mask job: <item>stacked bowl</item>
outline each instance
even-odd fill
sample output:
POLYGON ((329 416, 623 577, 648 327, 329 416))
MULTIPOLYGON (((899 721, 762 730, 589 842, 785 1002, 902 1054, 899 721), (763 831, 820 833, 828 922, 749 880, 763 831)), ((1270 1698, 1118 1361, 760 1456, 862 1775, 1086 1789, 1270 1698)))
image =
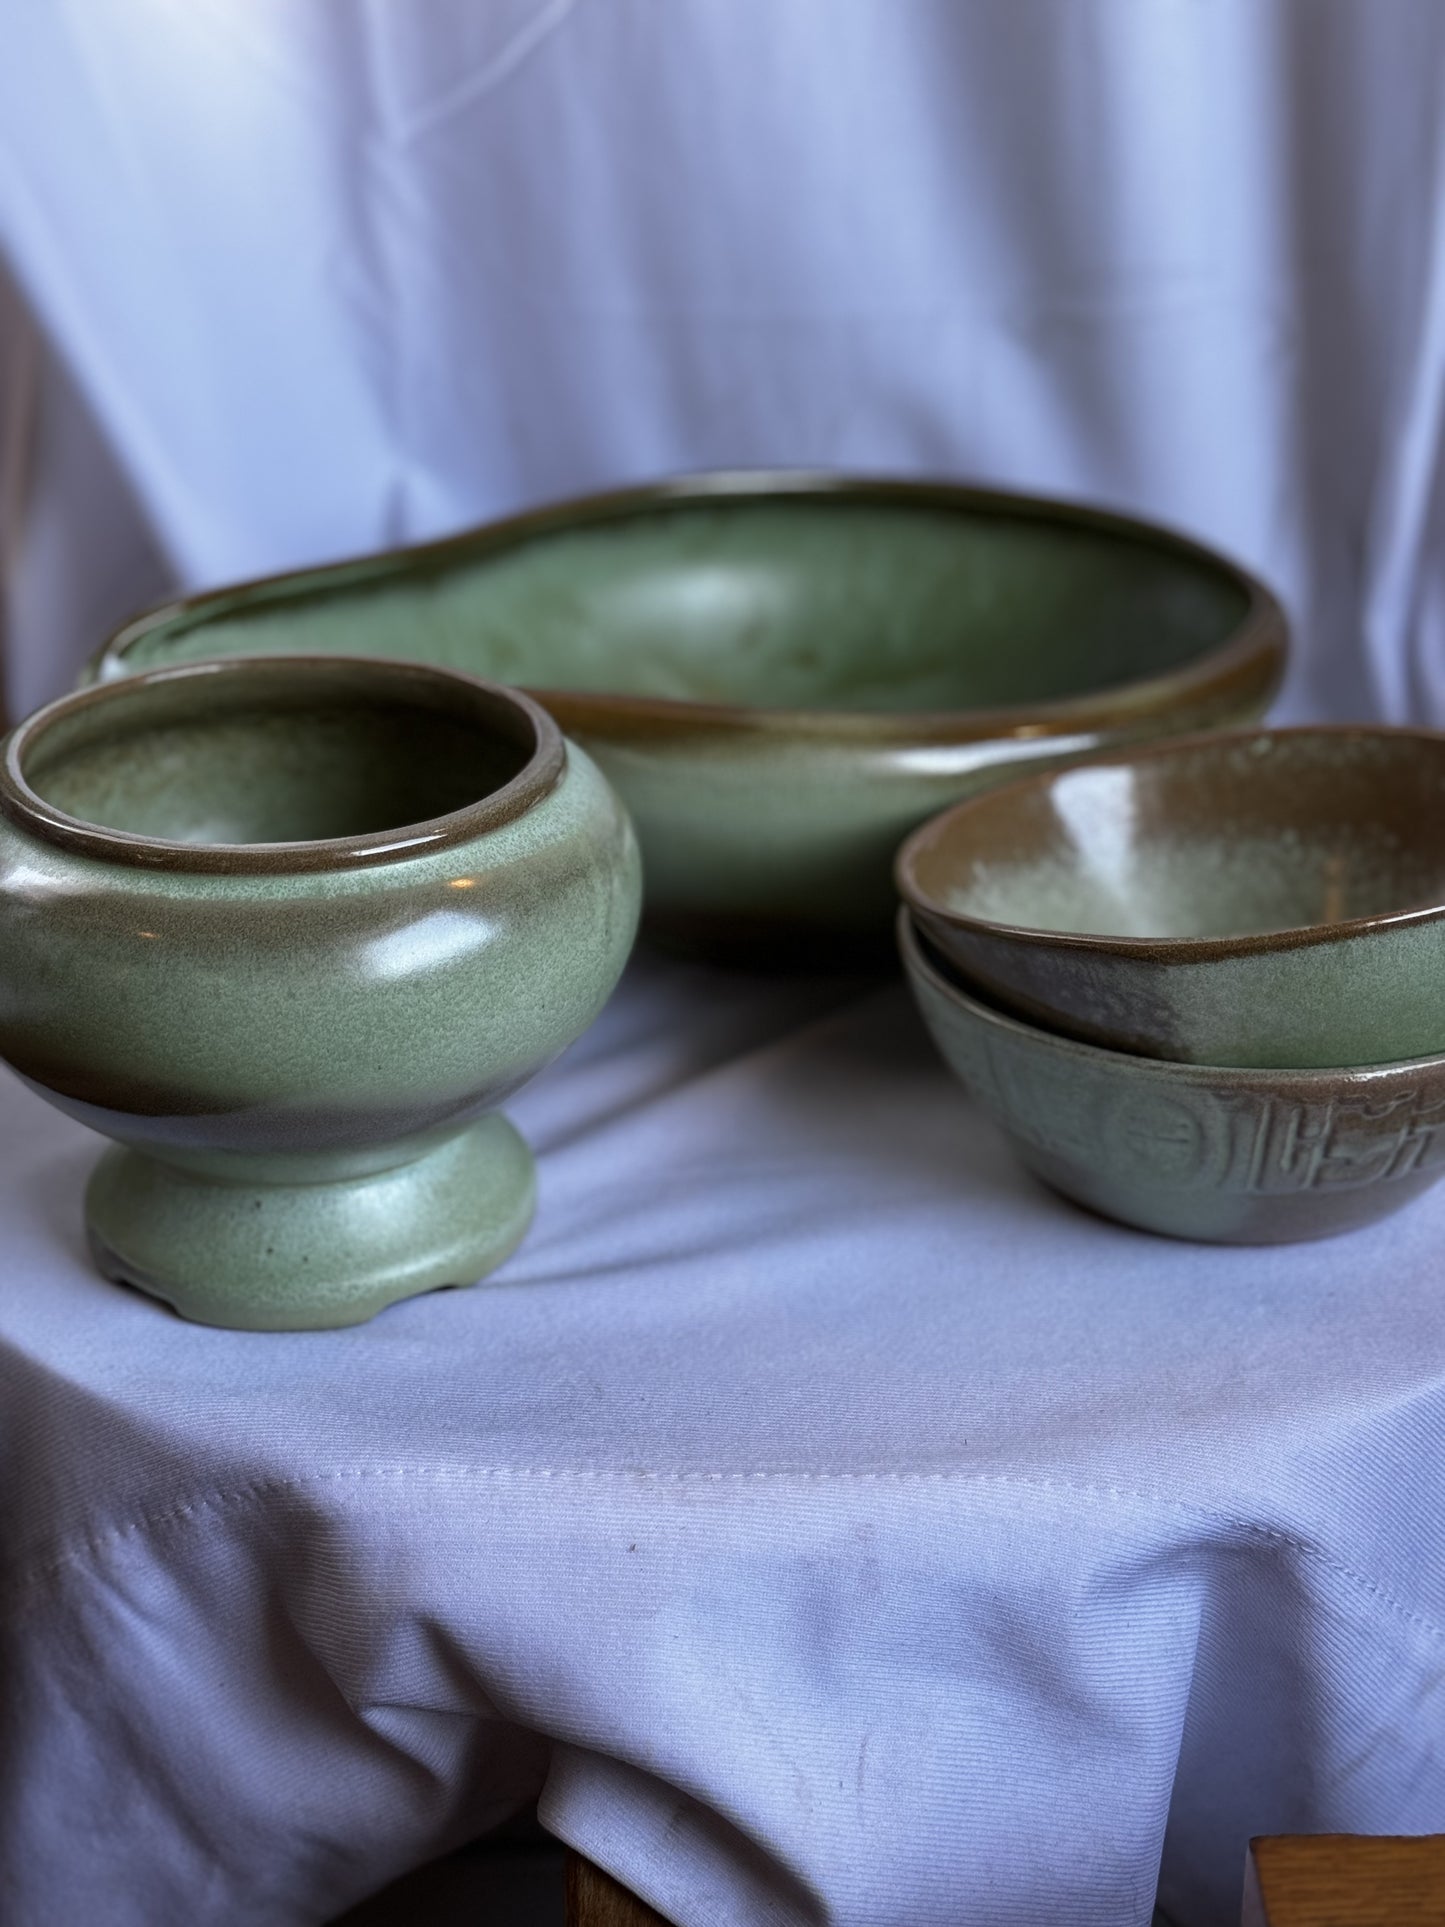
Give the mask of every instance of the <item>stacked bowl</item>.
POLYGON ((896 859, 903 961, 926 1023, 946 1060, 1040 1178, 1080 1203, 1142 1229, 1211 1241, 1261 1244, 1330 1235, 1386 1216, 1445 1173, 1445 789, 1445 736, 1402 728, 1343 727, 1228 732, 1131 750, 1025 778, 954 806, 910 835, 896 859))

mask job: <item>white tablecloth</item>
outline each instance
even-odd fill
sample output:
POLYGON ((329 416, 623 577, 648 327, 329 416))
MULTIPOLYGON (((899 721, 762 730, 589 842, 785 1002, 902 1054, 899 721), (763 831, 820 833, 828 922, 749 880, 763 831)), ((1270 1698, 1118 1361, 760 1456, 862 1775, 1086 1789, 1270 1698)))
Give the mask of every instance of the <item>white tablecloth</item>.
POLYGON ((643 957, 595 1031, 511 1108, 542 1158, 536 1231, 492 1285, 415 1300, 347 1333, 274 1337, 201 1330, 91 1274, 82 1251, 78 1195, 95 1142, 9 1081, 0 1094, 0 1442, 3 1459, 0 1919, 145 1927, 301 1927, 542 1790, 542 1818, 684 1924, 1144 1927, 1155 1889, 1185 1927, 1235 1920, 1246 1837, 1278 1829, 1427 1830, 1445 1824, 1445 1402, 1444 1189, 1382 1228, 1314 1247, 1217 1251, 1135 1235, 1078 1213, 1028 1180, 935 1060, 901 987, 755 983, 643 957))
MULTIPOLYGON (((11 1084, 0 1099, 0 1921, 284 1925, 320 1916, 542 1788, 546 1820, 689 1926, 1143 1922, 1155 1881, 1187 1927, 1233 1921, 1245 1836, 1278 1827, 1445 1827, 1442 1193, 1376 1233, 1292 1252, 1213 1252, 1136 1237, 1075 1213, 1029 1184, 933 1061, 900 991, 734 980, 643 960, 599 1029, 513 1108, 544 1157, 537 1231, 495 1286, 401 1306, 361 1332, 285 1339, 200 1332, 91 1275, 79 1239, 84 1136, 11 1084)), ((0 304, 0 587, 15 708, 63 686, 106 624, 148 594, 421 536, 547 495, 683 467, 767 461, 953 473, 1132 506, 1228 546, 1284 589, 1300 640, 1284 711, 1445 719, 1445 6, 1406 0, 426 0, 60 0, 11 9, 0 67, 0 244, 20 298, 0 304)))

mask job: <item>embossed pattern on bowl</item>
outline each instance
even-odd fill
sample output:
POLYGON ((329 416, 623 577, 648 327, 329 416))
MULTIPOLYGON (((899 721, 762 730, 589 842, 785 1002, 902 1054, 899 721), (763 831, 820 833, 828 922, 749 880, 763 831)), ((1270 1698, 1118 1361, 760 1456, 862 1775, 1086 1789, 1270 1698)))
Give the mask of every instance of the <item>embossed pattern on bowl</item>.
POLYGON ((1110 1051, 1031 1026, 969 995, 903 910, 898 919, 899 944, 912 991, 935 1044, 972 1097, 1006 1133, 1023 1163, 1055 1190, 1103 1215, 1148 1231, 1209 1242, 1263 1244, 1320 1238, 1360 1227, 1392 1214, 1445 1175, 1445 1056, 1352 1070, 1275 1071, 1183 1065, 1110 1051))

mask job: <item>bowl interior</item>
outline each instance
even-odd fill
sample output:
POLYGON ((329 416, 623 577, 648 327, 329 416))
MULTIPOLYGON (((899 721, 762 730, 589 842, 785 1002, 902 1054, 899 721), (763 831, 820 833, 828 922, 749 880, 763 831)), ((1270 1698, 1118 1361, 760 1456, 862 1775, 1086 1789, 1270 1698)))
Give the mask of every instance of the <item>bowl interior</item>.
POLYGON ((471 689, 452 678, 389 672, 383 664, 248 664, 246 674, 191 675, 122 683, 83 698, 22 740, 21 773, 29 788, 52 808, 106 830, 196 845, 292 843, 372 835, 448 815, 494 793, 519 775, 536 752, 535 733, 527 715, 496 692, 471 689))
POLYGON ((1445 904, 1445 841, 1438 830, 1445 803, 1445 737, 1407 731, 1320 729, 1222 736, 1034 778, 992 791, 937 820, 914 838, 900 869, 917 905, 951 917, 1035 932, 1162 940, 1215 939, 1289 931, 1445 904))
POLYGON ((182 611, 131 637, 124 661, 131 668, 232 653, 336 652, 404 656, 528 686, 758 707, 882 711, 989 708, 1063 699, 1171 671, 1221 645, 1241 622, 1250 599, 1239 577, 1184 547, 1088 519, 969 506, 862 485, 833 493, 660 499, 618 510, 554 511, 524 525, 373 563, 274 582, 182 611))

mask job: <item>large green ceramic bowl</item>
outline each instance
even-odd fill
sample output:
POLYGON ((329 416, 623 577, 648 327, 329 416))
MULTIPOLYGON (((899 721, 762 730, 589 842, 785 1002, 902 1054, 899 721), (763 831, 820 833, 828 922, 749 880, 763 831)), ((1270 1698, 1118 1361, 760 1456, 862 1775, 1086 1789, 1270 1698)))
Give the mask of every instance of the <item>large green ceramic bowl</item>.
POLYGON ((1445 1050, 1445 734, 1387 727, 1344 726, 1229 733, 1154 746, 1009 783, 943 813, 909 837, 896 860, 900 891, 949 963, 985 996, 1027 1019, 1109 1047, 1199 1064, 1303 1068, 1386 1063, 1445 1050))
POLYGON ((57 1106, 121 1144, 100 1162, 87 1193, 87 1222, 99 1267, 205 1322, 262 1329, 351 1324, 418 1290, 473 1282, 516 1246, 533 1212, 531 1159, 514 1129, 492 1111, 588 1025, 620 974, 636 929, 641 875, 629 821, 605 779, 538 706, 516 693, 418 665, 303 659, 187 666, 67 698, 36 713, 9 737, 0 774, 0 1056, 57 1106))
POLYGON ((92 666, 99 679, 199 657, 272 652, 374 653, 439 663, 530 688, 609 776, 630 809, 643 851, 649 926, 672 941, 769 958, 857 938, 887 941, 892 908, 891 857, 903 834, 949 802, 1020 768, 1151 736, 1257 719, 1278 683, 1286 647, 1283 616, 1268 591, 1236 567, 1197 545, 1128 519, 1064 505, 943 485, 764 472, 701 476, 562 504, 429 545, 231 588, 153 612, 115 635, 92 666))
POLYGON ((1148 1231, 1208 1242, 1262 1244, 1319 1238, 1365 1225, 1391 1214, 1445 1175, 1445 1055, 1366 1069, 1289 1071, 1191 1066, 1113 1052, 1023 1022, 974 997, 929 947, 905 909, 898 920, 899 943, 911 987, 933 1041, 971 1096, 1006 1134, 1024 1164, 1058 1192, 1108 1217, 1148 1231))

